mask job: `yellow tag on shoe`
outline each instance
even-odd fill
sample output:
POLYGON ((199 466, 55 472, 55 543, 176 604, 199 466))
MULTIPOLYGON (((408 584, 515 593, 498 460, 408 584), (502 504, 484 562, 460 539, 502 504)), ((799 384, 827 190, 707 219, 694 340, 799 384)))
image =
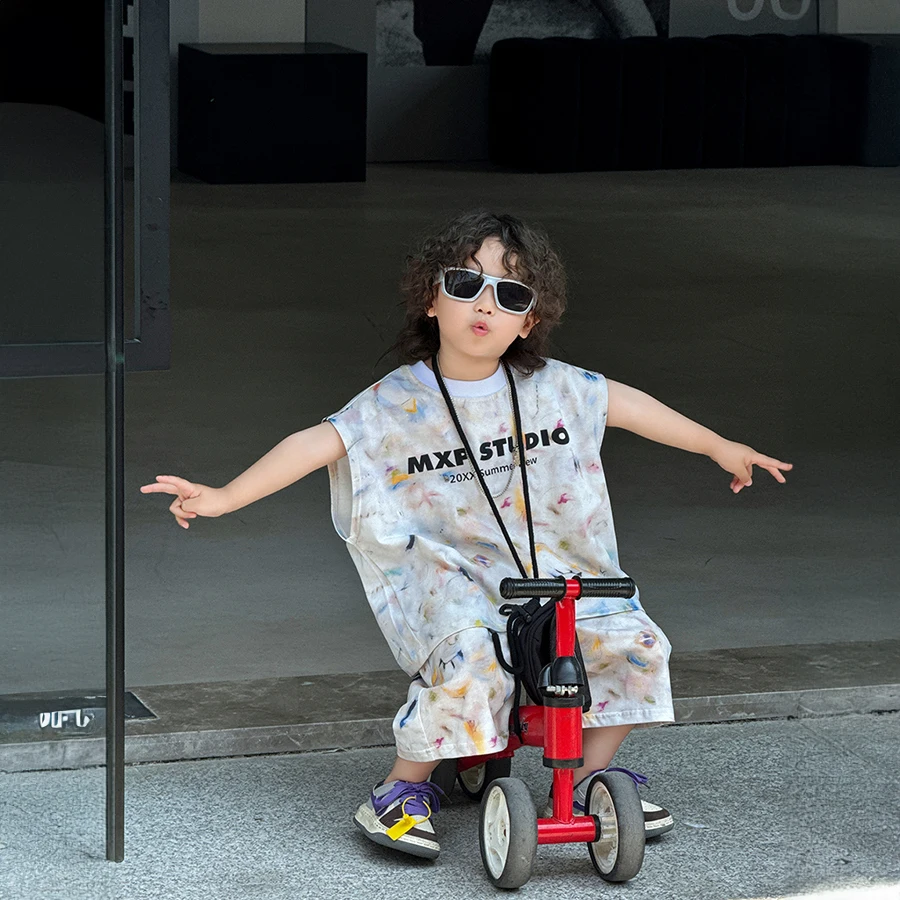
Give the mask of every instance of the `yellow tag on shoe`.
POLYGON ((416 825, 416 821, 414 817, 404 813, 403 817, 386 831, 387 836, 393 840, 397 840, 403 835, 416 825))

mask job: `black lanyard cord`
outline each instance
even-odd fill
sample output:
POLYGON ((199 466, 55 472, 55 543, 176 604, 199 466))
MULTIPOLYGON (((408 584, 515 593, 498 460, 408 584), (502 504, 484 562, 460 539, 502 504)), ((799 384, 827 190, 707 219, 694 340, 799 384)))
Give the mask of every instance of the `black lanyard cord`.
MULTIPOLYGON (((440 371, 436 353, 432 358, 432 365, 435 377, 467 455, 474 469, 482 490, 489 504, 523 578, 527 578, 528 574, 514 546, 510 536, 487 486, 456 412, 440 371)), ((510 390, 517 438, 525 508, 534 579, 539 577, 527 476, 525 456, 525 442, 515 384, 509 367, 505 360, 501 360, 510 390)), ((513 453, 513 465, 515 465, 515 447, 513 453)))
POLYGON ((515 424, 517 431, 519 454, 519 462, 523 485, 523 496, 533 569, 533 578, 539 578, 531 508, 527 481, 526 442, 521 420, 517 394, 512 374, 505 360, 501 360, 509 383, 513 407, 515 424))

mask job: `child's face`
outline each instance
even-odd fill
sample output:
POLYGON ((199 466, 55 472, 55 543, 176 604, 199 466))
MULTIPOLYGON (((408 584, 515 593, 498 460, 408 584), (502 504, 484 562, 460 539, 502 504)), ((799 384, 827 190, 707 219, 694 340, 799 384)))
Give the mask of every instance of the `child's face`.
MULTIPOLYGON (((477 379, 492 374, 499 359, 516 337, 525 338, 538 320, 531 311, 524 316, 507 312, 496 305, 493 286, 487 285, 473 302, 460 301, 447 296, 438 283, 432 304, 427 311, 428 316, 437 318, 439 327, 441 370, 449 378, 477 379)), ((465 266, 492 276, 518 278, 517 274, 504 266, 502 259, 505 248, 498 238, 487 238, 465 266)))

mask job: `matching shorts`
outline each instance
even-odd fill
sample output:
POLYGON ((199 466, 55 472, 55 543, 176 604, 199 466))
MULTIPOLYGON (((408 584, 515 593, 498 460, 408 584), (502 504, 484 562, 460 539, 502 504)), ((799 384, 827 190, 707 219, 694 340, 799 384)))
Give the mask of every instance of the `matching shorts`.
MULTIPOLYGON (((513 704, 514 678, 499 665, 489 629, 471 628, 453 634, 437 646, 409 687, 407 700, 392 722, 398 756, 409 761, 420 762, 485 754, 504 749, 508 741, 510 716, 513 704)), ((588 678, 592 702, 591 710, 582 716, 585 728, 621 725, 648 727, 675 722, 668 665, 672 647, 663 632, 642 610, 576 620, 576 628, 588 678)), ((505 659, 509 660, 506 634, 499 634, 505 659)))

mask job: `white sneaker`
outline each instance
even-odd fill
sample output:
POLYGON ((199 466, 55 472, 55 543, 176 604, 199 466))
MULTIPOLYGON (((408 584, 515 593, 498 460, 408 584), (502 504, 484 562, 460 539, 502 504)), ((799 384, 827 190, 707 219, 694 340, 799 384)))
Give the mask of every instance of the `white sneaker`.
POLYGON ((440 849, 431 820, 432 812, 439 812, 440 805, 436 787, 429 782, 415 783, 392 781, 377 786, 373 789, 368 800, 359 807, 354 817, 355 823, 369 839, 381 845, 416 856, 433 859, 439 855, 440 849))
MULTIPOLYGON (((644 814, 645 828, 645 838, 657 837, 670 831, 674 828, 673 818, 667 809, 642 799, 641 803, 644 814)), ((596 770, 575 785, 573 793, 573 808, 578 813, 584 815, 587 789, 593 776, 607 770, 596 770)), ((543 818, 549 818, 553 816, 552 787, 547 802, 542 812, 543 818)), ((645 783, 646 779, 642 776, 637 776, 636 783, 645 783)), ((628 770, 616 769, 632 775, 628 770)))

